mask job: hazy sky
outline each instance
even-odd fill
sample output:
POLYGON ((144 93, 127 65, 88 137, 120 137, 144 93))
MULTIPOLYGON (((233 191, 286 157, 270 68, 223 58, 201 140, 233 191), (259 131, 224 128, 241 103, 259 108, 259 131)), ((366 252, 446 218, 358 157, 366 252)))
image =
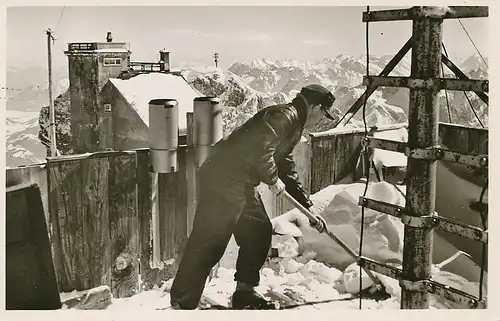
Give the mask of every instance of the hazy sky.
MULTIPOLYGON (((156 61, 159 49, 165 47, 171 51, 171 60, 174 67, 181 62, 190 63, 213 64, 212 54, 216 51, 220 53, 220 65, 226 68, 235 61, 250 60, 256 58, 314 60, 319 58, 332 57, 342 53, 357 55, 365 53, 365 25, 362 21, 362 13, 367 7, 167 7, 64 7, 38 7, 12 7, 7 9, 7 66, 33 64, 47 66, 47 45, 44 30, 50 28, 55 31, 56 42, 54 46, 54 67, 65 65, 67 58, 63 52, 69 42, 84 42, 105 41, 107 30, 112 32, 114 41, 129 42, 133 61, 156 61)), ((411 34, 411 21, 370 23, 370 54, 395 54, 411 34)), ((444 40, 450 55, 468 55, 476 52, 457 19, 444 21, 444 40)), ((461 19, 483 56, 487 55, 489 18, 461 19)), ((387 7, 371 7, 371 10, 387 9, 387 7)))

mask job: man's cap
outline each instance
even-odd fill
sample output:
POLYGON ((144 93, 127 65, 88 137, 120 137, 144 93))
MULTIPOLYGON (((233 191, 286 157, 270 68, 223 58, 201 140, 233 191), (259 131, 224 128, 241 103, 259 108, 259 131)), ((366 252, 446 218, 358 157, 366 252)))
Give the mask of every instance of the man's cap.
POLYGON ((329 111, 334 103, 335 99, 334 95, 326 88, 320 85, 316 84, 311 84, 303 87, 301 91, 302 93, 306 92, 319 97, 319 99, 322 111, 324 112, 326 117, 332 120, 336 119, 331 115, 329 111))

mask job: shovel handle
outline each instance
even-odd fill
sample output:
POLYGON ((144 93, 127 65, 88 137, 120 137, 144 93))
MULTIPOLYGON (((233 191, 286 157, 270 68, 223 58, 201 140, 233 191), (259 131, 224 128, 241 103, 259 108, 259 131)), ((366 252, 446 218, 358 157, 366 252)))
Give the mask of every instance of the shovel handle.
MULTIPOLYGON (((283 195, 290 201, 292 202, 294 206, 302 212, 312 222, 314 226, 319 226, 320 220, 301 204, 290 195, 287 191, 283 191, 283 195)), ((326 234, 345 250, 357 263, 359 258, 355 251, 351 248, 343 241, 336 236, 325 226, 324 233, 326 234)), ((375 277, 371 270, 364 267, 362 267, 363 269, 374 283, 375 284, 380 284, 379 280, 375 277)))

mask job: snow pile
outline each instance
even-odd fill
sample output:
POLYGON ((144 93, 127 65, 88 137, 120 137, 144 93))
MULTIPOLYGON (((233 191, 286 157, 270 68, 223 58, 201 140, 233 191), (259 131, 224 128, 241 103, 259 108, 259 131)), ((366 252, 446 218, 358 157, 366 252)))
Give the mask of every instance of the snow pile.
POLYGON ((178 102, 179 130, 183 130, 187 127, 186 112, 193 112, 193 100, 201 95, 194 90, 182 77, 170 74, 158 73, 150 73, 148 74, 141 74, 126 80, 110 78, 110 80, 113 84, 121 93, 138 114, 146 125, 149 125, 149 101, 153 99, 176 99, 178 102))
MULTIPOLYGON (((361 209, 358 203, 358 199, 363 193, 365 187, 363 183, 344 185, 332 185, 318 192, 311 196, 315 208, 326 220, 329 229, 346 243, 356 251, 359 247, 361 227, 361 209)), ((391 262, 398 263, 402 261, 403 224, 397 219, 387 215, 366 209, 365 216, 363 250, 363 255, 384 263, 391 262)), ((356 261, 325 234, 321 234, 308 225, 300 228, 303 235, 300 241, 299 254, 309 250, 316 252, 318 260, 338 269, 343 270, 356 261)), ((404 199, 394 186, 385 182, 370 184, 367 193, 367 197, 404 206, 404 199)), ((291 211, 298 212, 297 208, 291 211)))

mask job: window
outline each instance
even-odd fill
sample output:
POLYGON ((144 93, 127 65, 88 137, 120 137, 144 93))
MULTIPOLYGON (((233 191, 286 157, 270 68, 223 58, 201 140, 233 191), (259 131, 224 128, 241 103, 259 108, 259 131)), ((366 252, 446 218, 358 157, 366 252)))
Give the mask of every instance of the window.
POLYGON ((105 57, 103 61, 103 65, 106 66, 121 66, 121 58, 107 58, 105 57))

